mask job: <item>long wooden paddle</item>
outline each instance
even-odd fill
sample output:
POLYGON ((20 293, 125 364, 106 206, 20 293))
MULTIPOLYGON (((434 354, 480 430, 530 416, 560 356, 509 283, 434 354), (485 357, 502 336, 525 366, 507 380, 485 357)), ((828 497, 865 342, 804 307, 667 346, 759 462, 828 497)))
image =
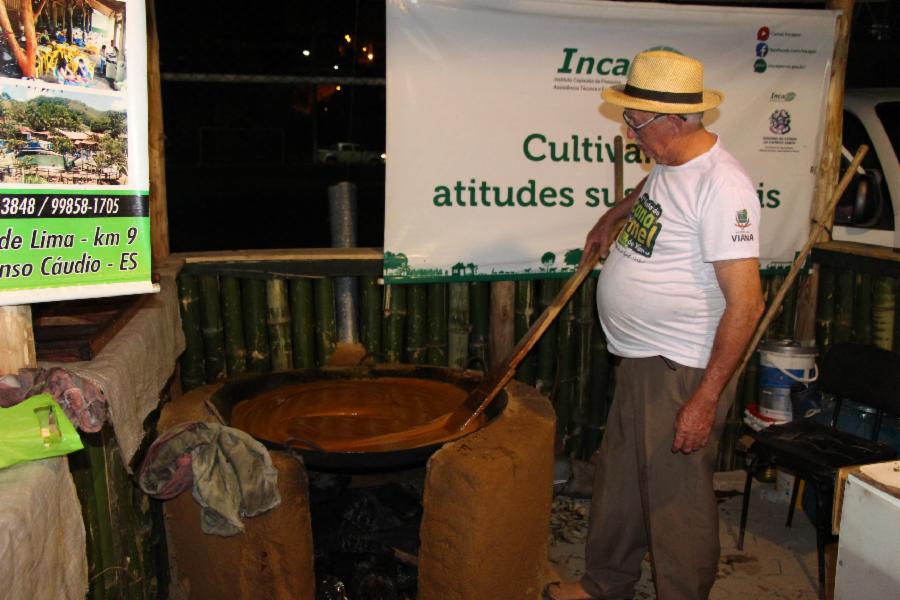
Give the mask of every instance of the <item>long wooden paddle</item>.
POLYGON ((600 259, 602 248, 596 246, 582 262, 578 269, 565 283, 552 302, 541 314, 504 360, 490 370, 462 404, 446 416, 444 428, 452 432, 462 431, 474 421, 490 404, 513 377, 518 366, 558 315, 600 259))
POLYGON ((595 247, 575 272, 566 282, 551 303, 542 313, 505 359, 488 372, 476 388, 472 390, 464 402, 451 412, 406 430, 353 439, 316 439, 312 444, 310 440, 297 438, 291 441, 295 444, 308 446, 316 450, 330 452, 358 452, 394 449, 399 446, 413 447, 427 443, 437 443, 453 439, 472 425, 512 378, 517 367, 557 316, 600 259, 601 248, 595 247))
MULTIPOLYGON (((598 262, 605 249, 594 246, 582 260, 578 269, 566 282, 553 300, 514 347, 506 358, 489 371, 464 402, 450 413, 403 431, 371 436, 363 439, 334 441, 317 440, 317 450, 332 451, 373 451, 391 449, 401 442, 407 448, 422 443, 436 442, 452 439, 472 425, 513 377, 517 367, 551 324, 598 262)), ((617 203, 623 199, 623 138, 617 135, 614 141, 614 197, 617 203)))
MULTIPOLYGON (((517 367, 540 338, 598 262, 605 248, 595 247, 582 260, 578 269, 566 282, 552 302, 537 319, 504 360, 491 369, 481 382, 470 394, 464 403, 448 415, 445 426, 450 431, 457 432, 466 429, 490 404, 512 378, 517 367)), ((617 135, 614 140, 614 198, 617 203, 623 198, 623 138, 617 135)))

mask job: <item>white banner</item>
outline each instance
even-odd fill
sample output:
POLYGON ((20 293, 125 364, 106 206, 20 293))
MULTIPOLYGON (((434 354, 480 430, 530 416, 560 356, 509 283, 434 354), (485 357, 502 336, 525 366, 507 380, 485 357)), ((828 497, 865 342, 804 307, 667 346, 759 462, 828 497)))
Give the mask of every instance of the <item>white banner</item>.
MULTIPOLYGON (((633 55, 652 47, 670 48, 703 61, 706 87, 724 91, 725 103, 704 115, 704 123, 743 164, 755 184, 763 211, 761 257, 764 269, 787 265, 806 241, 832 51, 837 11, 764 9, 614 3, 573 0, 389 0, 387 7, 387 138, 385 276, 387 282, 514 279, 570 273, 577 264, 585 234, 613 201, 613 138, 625 134, 620 108, 602 104, 601 88, 624 82, 633 55)), ((635 185, 651 166, 634 144, 625 144, 625 188, 635 185)))

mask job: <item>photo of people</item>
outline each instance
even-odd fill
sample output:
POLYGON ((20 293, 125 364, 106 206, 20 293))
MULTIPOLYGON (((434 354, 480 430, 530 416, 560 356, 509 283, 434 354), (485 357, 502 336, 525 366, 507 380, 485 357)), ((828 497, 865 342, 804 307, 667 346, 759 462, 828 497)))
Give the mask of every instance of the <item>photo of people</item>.
POLYGON ((117 94, 88 93, 70 88, 38 87, 33 83, 3 84, 0 79, 0 183, 116 185, 127 185, 128 179, 126 100, 117 94))
POLYGON ((121 0, 43 0, 39 2, 0 0, 0 78, 39 80, 46 83, 102 90, 124 90, 126 81, 125 56, 124 52, 125 2, 121 0))

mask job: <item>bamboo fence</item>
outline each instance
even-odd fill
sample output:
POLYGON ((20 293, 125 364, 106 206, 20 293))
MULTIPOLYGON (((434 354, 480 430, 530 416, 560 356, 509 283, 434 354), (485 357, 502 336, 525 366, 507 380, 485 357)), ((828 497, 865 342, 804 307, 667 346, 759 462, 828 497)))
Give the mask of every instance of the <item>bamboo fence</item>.
MULTIPOLYGON (((247 372, 259 372, 323 366, 334 349, 337 329, 332 278, 255 279, 185 272, 179 276, 179 290, 187 348, 181 360, 182 387, 186 390, 247 372)), ((371 361, 379 363, 411 363, 483 370, 489 363, 490 283, 466 283, 381 286, 374 277, 359 277, 361 337, 371 361)), ((571 457, 586 459, 599 447, 615 385, 615 373, 597 317, 594 298, 597 282, 593 277, 586 281, 517 371, 516 378, 550 396, 558 416, 559 449, 571 457)), ((855 341, 897 350, 898 331, 897 278, 873 273, 821 265, 815 342, 822 353, 835 341, 855 341)), ((735 441, 739 437, 745 405, 756 403, 758 388, 758 356, 753 356, 740 382, 721 445, 719 468, 725 470, 737 467, 735 441)), ((519 339, 560 289, 560 279, 515 282, 515 339, 519 339)), ((803 277, 796 281, 763 339, 794 339, 797 305, 797 286, 803 277)), ((769 303, 785 277, 781 275, 763 275, 763 291, 769 303)))

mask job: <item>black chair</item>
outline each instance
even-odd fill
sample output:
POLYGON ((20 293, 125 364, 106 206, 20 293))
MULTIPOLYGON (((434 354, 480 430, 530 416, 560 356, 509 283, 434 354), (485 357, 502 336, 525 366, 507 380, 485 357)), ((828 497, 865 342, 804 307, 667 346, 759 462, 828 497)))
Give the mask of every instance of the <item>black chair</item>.
POLYGON ((753 432, 754 442, 748 451, 747 474, 743 499, 738 548, 742 550, 752 482, 757 473, 772 465, 796 475, 787 523, 790 527, 800 481, 804 480, 813 491, 815 499, 815 513, 811 517, 815 523, 818 558, 819 597, 825 598, 825 573, 824 546, 831 537, 832 502, 836 477, 841 467, 887 461, 897 457, 893 448, 876 441, 884 414, 900 416, 900 355, 872 346, 840 342, 830 349, 821 364, 819 386, 823 394, 833 395, 835 399, 834 411, 830 426, 818 423, 810 419, 801 419, 753 432), (839 431, 836 427, 843 399, 876 410, 870 439, 839 431))

